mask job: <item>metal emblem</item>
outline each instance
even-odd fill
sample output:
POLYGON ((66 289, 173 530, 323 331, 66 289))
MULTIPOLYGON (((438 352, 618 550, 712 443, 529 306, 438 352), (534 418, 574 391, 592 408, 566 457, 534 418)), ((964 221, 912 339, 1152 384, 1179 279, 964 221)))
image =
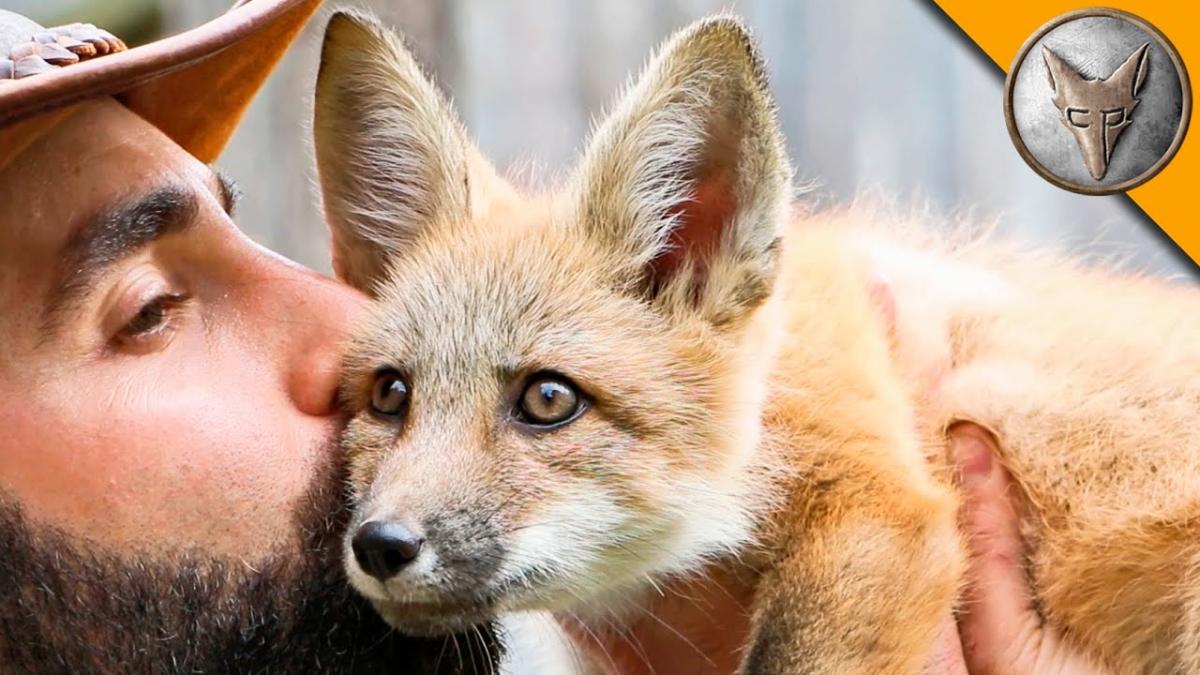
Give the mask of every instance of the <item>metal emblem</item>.
POLYGON ((1128 190, 1152 178, 1172 159, 1186 135, 1191 105, 1190 84, 1182 60, 1171 42, 1150 24, 1132 14, 1110 9, 1088 9, 1063 14, 1044 25, 1026 41, 1009 71, 1004 90, 1005 114, 1009 133, 1020 154, 1037 173, 1059 187, 1084 194, 1101 195, 1128 190))

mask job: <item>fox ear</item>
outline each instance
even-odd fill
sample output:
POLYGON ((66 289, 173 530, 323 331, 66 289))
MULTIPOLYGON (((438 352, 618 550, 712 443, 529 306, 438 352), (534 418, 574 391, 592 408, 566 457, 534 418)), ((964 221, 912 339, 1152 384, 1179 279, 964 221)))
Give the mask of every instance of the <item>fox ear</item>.
POLYGON ((444 226, 469 218, 481 191, 501 181, 470 142, 450 106, 395 35, 365 15, 344 11, 333 14, 326 29, 316 89, 314 112, 314 144, 326 217, 331 229, 334 269, 343 280, 370 294, 388 269, 388 262, 426 228, 444 226))
POLYGON ((1145 81, 1148 69, 1148 51, 1149 43, 1146 43, 1133 52, 1112 74, 1106 81, 1117 84, 1128 96, 1136 97, 1145 81))
POLYGON ((1062 88, 1074 83, 1082 81, 1082 79, 1074 69, 1053 51, 1043 45, 1042 52, 1044 61, 1047 67, 1048 78, 1051 89, 1057 97, 1063 95, 1062 88))
POLYGON ((746 29, 734 19, 722 16, 695 23, 668 41, 594 134, 577 179, 579 220, 590 236, 616 252, 623 276, 639 292, 673 308, 687 306, 718 326, 736 321, 766 298, 774 280, 780 227, 786 220, 791 198, 791 173, 765 77, 764 66, 746 29))

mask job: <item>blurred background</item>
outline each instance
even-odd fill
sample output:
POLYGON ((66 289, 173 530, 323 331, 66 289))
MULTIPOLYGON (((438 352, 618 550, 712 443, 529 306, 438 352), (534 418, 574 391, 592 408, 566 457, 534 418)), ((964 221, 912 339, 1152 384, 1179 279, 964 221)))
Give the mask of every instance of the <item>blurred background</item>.
MULTIPOLYGON (((998 222, 1000 231, 1022 240, 1051 243, 1118 264, 1166 275, 1200 278, 1195 267, 1127 198, 1077 196, 1047 184, 1025 165, 1009 141, 1001 106, 1002 76, 931 3, 920 0, 571 0, 370 0, 330 3, 370 8, 402 32, 436 79, 452 96, 467 125, 494 162, 536 182, 551 180, 574 159, 591 124, 626 78, 668 33, 703 15, 728 7, 742 15, 759 35, 799 179, 816 187, 806 198, 828 204, 863 196, 929 211, 931 220, 966 217, 998 222)), ((246 194, 237 217, 243 229, 263 244, 306 265, 328 271, 327 237, 316 204, 308 126, 322 20, 313 23, 260 94, 219 165, 238 180, 246 194)), ((78 20, 95 22, 133 43, 192 27, 224 11, 232 0, 0 0, 0 4, 50 25, 78 20)))

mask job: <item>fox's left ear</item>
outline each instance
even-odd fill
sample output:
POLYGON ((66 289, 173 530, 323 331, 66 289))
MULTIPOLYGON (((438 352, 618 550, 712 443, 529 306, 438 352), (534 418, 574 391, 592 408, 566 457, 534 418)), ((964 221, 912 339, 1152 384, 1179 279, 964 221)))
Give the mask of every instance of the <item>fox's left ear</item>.
POLYGON ((334 270, 345 281, 371 295, 388 272, 390 261, 430 228, 450 227, 483 210, 488 200, 511 191, 469 139, 446 99, 426 76, 398 36, 367 15, 342 10, 332 15, 326 30, 315 96, 313 130, 316 156, 325 211, 331 229, 334 270))
POLYGON ((1124 89, 1128 96, 1136 97, 1143 85, 1148 71, 1148 51, 1149 43, 1146 43, 1133 52, 1113 73, 1107 80, 1124 89))
POLYGON ((775 276, 780 228, 786 222, 792 197, 791 171, 766 80, 764 67, 749 33, 737 20, 723 16, 700 21, 673 37, 650 62, 640 79, 624 96, 595 133, 577 178, 578 219, 591 237, 615 252, 621 272, 634 288, 668 309, 691 308, 717 326, 734 324, 769 295, 775 276))

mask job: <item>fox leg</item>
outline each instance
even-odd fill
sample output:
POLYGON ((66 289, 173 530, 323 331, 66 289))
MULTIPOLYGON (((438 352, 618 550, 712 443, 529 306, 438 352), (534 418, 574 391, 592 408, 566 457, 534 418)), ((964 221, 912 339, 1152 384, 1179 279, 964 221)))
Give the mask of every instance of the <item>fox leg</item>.
POLYGON ((752 634, 741 669, 743 675, 854 674, 919 673, 931 653, 940 624, 951 616, 964 559, 956 525, 955 500, 950 492, 930 482, 923 493, 910 485, 885 476, 866 466, 818 467, 814 480, 804 482, 791 500, 785 524, 776 532, 777 558, 760 581, 753 614, 752 634))

